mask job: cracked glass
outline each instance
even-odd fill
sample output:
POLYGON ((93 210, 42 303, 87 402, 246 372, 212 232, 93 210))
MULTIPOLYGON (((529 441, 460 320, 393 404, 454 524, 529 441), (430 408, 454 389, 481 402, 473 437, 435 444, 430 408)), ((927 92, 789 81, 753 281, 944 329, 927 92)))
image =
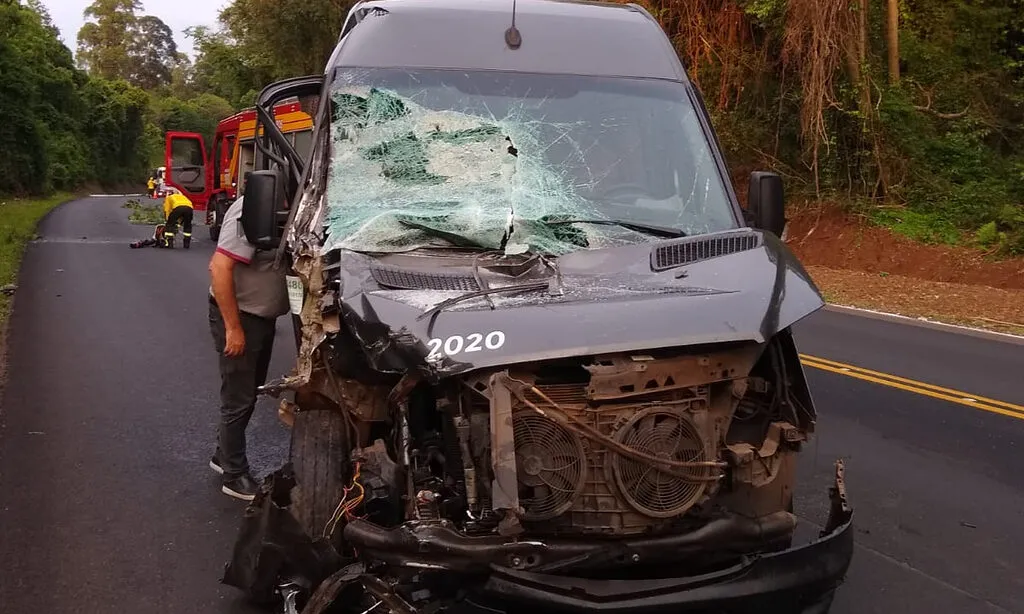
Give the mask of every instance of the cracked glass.
POLYGON ((567 220, 617 220, 677 229, 691 235, 736 228, 737 222, 694 106, 682 84, 654 80, 438 70, 373 70, 338 70, 333 83, 329 175, 327 187, 325 251, 339 248, 367 252, 397 252, 431 246, 456 246, 518 253, 528 251, 557 255, 573 251, 650 241, 655 237, 637 229, 567 220))

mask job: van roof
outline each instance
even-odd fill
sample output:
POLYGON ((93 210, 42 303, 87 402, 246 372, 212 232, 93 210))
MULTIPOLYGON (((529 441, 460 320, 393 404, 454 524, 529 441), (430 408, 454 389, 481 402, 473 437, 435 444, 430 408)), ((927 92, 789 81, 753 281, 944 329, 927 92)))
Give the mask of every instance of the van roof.
POLYGON ((341 48, 335 51, 330 67, 491 70, 554 74, 651 78, 686 81, 686 75, 676 53, 664 32, 649 13, 637 5, 573 0, 516 0, 515 24, 521 35, 521 47, 512 50, 506 43, 504 34, 512 23, 513 0, 366 0, 352 8, 341 48))

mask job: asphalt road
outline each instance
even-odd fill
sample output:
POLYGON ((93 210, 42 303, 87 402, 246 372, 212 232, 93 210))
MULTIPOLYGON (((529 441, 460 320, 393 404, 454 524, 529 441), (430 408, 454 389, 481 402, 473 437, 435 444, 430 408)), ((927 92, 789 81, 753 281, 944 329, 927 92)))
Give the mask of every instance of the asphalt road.
MULTIPOLYGON (((127 243, 146 236, 150 228, 130 225, 121 198, 89 198, 60 207, 40 225, 41 239, 28 247, 11 324, 8 382, 0 417, 0 613, 85 614, 116 612, 203 614, 253 612, 234 590, 218 584, 243 505, 219 493, 217 477, 206 466, 213 447, 218 381, 215 356, 206 319, 206 263, 213 249, 201 224, 191 251, 128 250, 127 243)), ((807 368, 821 416, 818 433, 803 459, 796 508, 810 530, 823 519, 834 458, 846 458, 848 491, 855 510, 857 550, 847 582, 839 592, 833 613, 1024 612, 1024 421, 843 375, 807 368)), ((1023 405, 1024 346, 822 311, 797 326, 797 340, 803 353, 1023 405)), ((260 475, 276 467, 286 454, 287 438, 270 403, 262 404, 251 428, 254 468, 260 475)), ((271 375, 285 374, 294 356, 290 323, 281 319, 271 375)))

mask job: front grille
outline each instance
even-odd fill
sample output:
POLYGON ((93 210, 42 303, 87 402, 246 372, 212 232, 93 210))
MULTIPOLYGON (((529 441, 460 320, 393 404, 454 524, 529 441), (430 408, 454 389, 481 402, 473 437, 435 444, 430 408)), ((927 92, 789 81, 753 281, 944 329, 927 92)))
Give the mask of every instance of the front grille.
POLYGON ((660 245, 652 251, 651 260, 651 266, 653 271, 660 271, 743 251, 754 249, 762 245, 763 239, 761 234, 753 231, 744 231, 726 235, 689 237, 660 245))
POLYGON ((474 277, 468 274, 454 274, 418 271, 393 267, 373 266, 370 271, 375 282, 381 286, 394 289, 473 292, 481 289, 474 277))

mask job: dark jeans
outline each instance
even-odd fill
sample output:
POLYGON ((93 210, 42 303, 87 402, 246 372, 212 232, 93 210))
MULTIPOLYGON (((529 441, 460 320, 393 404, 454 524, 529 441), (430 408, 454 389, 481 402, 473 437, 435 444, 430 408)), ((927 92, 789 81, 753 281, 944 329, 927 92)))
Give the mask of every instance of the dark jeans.
POLYGON ((217 305, 211 297, 209 309, 209 320, 216 350, 218 354, 221 379, 220 401, 220 419, 217 457, 224 471, 225 481, 235 478, 249 471, 246 449, 246 428, 254 411, 257 395, 257 388, 265 383, 269 367, 275 334, 275 319, 268 319, 241 312, 240 317, 245 339, 245 348, 243 354, 237 357, 226 357, 223 353, 226 342, 226 333, 224 321, 217 305))

